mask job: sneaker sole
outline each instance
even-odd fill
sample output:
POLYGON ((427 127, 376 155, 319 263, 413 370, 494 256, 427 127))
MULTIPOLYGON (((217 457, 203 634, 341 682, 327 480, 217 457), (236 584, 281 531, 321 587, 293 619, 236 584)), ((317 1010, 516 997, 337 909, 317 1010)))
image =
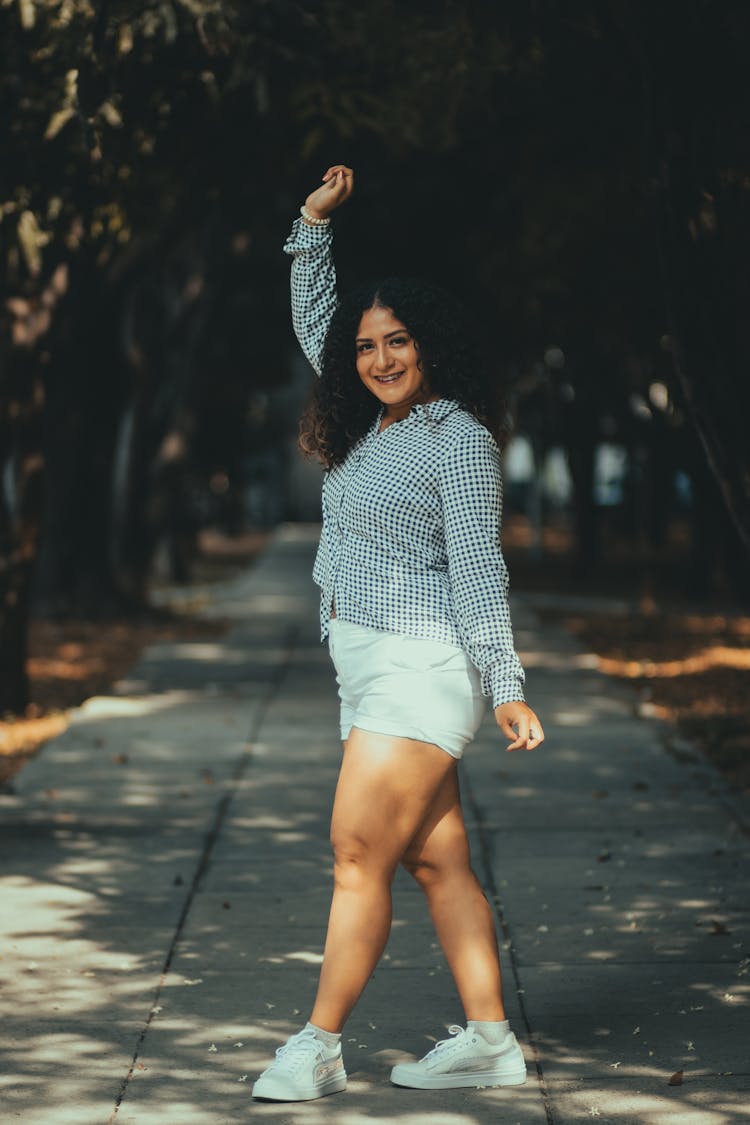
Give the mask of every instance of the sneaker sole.
POLYGON ((394 1085, 418 1089, 441 1089, 490 1087, 520 1085, 526 1083, 527 1077, 526 1068, 503 1072, 494 1071, 482 1072, 457 1072, 449 1074, 426 1075, 422 1073, 413 1074, 407 1064, 394 1067, 389 1081, 394 1085))
POLYGON ((258 1079, 252 1088, 252 1097, 256 1100, 290 1102, 314 1100, 328 1095, 345 1091, 347 1084, 347 1075, 340 1072, 334 1076, 318 1085, 290 1090, 289 1086, 275 1082, 271 1079, 266 1080, 258 1079))

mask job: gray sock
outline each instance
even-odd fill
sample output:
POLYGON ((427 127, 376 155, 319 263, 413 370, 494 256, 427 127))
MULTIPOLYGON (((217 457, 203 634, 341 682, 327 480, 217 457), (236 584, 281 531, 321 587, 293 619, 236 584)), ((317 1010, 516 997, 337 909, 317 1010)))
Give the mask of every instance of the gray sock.
POLYGON ((308 1021, 305 1027, 313 1030, 316 1038, 324 1043, 328 1048, 333 1049, 337 1047, 341 1039, 341 1033, 333 1033, 320 1028, 308 1021))
POLYGON ((473 1030, 479 1033, 488 1044, 497 1046, 501 1045, 510 1033, 510 1026, 508 1020, 500 1021, 485 1021, 467 1020, 467 1026, 473 1030))

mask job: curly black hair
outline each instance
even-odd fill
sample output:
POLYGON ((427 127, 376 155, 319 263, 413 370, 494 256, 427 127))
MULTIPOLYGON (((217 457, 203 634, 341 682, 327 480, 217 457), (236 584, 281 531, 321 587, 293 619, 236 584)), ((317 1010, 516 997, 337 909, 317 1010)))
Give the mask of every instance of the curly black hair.
POLYGON ((317 456, 328 469, 343 462, 350 449, 369 430, 382 404, 362 383, 356 371, 355 339, 363 312, 374 307, 386 307, 408 330, 420 355, 420 365, 434 393, 456 401, 488 428, 501 446, 507 434, 506 404, 498 382, 490 378, 481 333, 457 300, 443 289, 417 278, 390 278, 358 284, 338 303, 323 344, 322 373, 300 422, 300 446, 304 453, 317 456))

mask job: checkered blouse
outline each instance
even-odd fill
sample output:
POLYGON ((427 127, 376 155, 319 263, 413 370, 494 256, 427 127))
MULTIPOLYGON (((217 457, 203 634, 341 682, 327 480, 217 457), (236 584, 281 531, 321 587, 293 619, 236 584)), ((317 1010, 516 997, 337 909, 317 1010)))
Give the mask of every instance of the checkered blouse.
MULTIPOLYGON (((507 598, 508 575, 499 544, 502 500, 502 486, 499 449, 489 431, 454 400, 441 399, 413 407, 407 417, 380 430, 382 406, 368 433, 351 449, 344 462, 326 473, 323 488, 323 528, 312 577, 321 588, 321 640, 326 639, 333 597, 338 617, 353 623, 462 646, 481 674, 482 690, 495 705, 523 698, 524 671, 515 650, 507 598)), ((297 218, 283 249, 292 256, 291 289, 293 326, 303 352, 320 376, 323 343, 337 300, 331 226, 312 226, 297 218)))

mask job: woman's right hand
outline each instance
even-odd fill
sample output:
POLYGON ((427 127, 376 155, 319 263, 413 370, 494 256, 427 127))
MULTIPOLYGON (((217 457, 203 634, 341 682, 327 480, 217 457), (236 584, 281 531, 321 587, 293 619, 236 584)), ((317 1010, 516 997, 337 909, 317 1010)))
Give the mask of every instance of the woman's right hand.
POLYGON ((323 176, 323 185, 308 195, 304 205, 315 218, 325 218, 334 210, 349 198, 352 193, 354 185, 354 174, 352 169, 340 164, 330 167, 323 176))

